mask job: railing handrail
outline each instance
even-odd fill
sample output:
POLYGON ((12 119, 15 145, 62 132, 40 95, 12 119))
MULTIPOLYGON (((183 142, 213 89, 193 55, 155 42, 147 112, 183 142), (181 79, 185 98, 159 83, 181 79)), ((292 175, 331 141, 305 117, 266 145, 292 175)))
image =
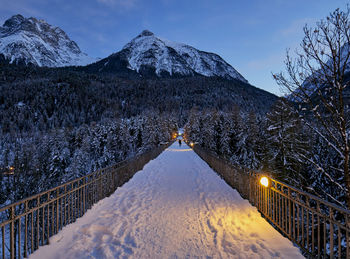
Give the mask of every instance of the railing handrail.
POLYGON ((229 185, 237 190, 244 198, 248 199, 253 206, 256 206, 259 211, 273 227, 282 233, 294 243, 299 246, 306 256, 313 258, 350 258, 350 210, 341 207, 328 201, 278 180, 273 179, 269 174, 245 168, 238 168, 233 163, 226 159, 219 156, 213 152, 196 145, 193 150, 216 171, 229 185), (270 183, 266 188, 259 183, 261 176, 268 176, 270 183))
POLYGON ((145 164, 156 157, 173 142, 171 141, 155 148, 135 155, 106 168, 100 169, 57 186, 33 195, 0 208, 0 213, 4 216, 0 222, 0 258, 19 258, 26 257, 41 246, 49 243, 49 239, 52 235, 56 234, 65 226, 73 222, 80 217, 98 201, 110 195, 120 186, 130 179, 137 171, 142 169, 145 164))
POLYGON ((207 150, 199 146, 197 146, 194 148, 204 150, 202 151, 207 152, 226 163, 226 164, 234 169, 236 169, 243 170, 252 174, 256 174, 259 176, 268 176, 270 180, 271 180, 279 184, 289 188, 295 191, 310 197, 314 200, 321 202, 326 205, 331 206, 341 211, 350 215, 350 210, 346 208, 342 207, 337 204, 324 200, 321 198, 313 194, 307 192, 303 190, 271 177, 271 173, 255 170, 244 167, 238 167, 234 165, 231 161, 224 157, 221 157, 211 150, 207 150))
MULTIPOLYGON (((313 194, 307 192, 296 187, 290 185, 279 180, 277 180, 269 176, 270 179, 275 182, 279 184, 289 188, 306 196, 308 196, 314 200, 316 200, 328 206, 329 206, 333 207, 342 212, 350 215, 350 210, 346 209, 347 208, 342 207, 337 204, 324 200, 321 198, 313 194)), ((262 175, 263 175, 263 173, 259 173, 262 175)))
POLYGON ((106 171, 112 169, 123 167, 124 166, 118 166, 124 163, 126 163, 134 159, 143 154, 148 152, 149 150, 145 152, 136 154, 135 156, 127 158, 112 165, 104 168, 98 169, 92 172, 78 178, 69 181, 59 185, 33 195, 27 197, 7 205, 0 206, 0 212, 2 212, 11 207, 16 206, 22 203, 27 201, 32 200, 49 192, 52 192, 58 189, 68 185, 73 184, 83 179, 97 174, 100 172, 106 171))

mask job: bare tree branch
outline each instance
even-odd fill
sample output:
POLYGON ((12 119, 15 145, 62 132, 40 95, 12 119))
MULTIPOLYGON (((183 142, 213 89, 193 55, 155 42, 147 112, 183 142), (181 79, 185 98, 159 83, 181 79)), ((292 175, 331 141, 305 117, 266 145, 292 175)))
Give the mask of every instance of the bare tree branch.
MULTIPOLYGON (((349 59, 350 61, 350 9, 348 5, 346 11, 342 11, 337 9, 333 12, 324 20, 319 21, 314 28, 307 26, 303 27, 304 37, 300 45, 300 49, 295 52, 296 57, 292 59, 288 49, 286 53, 285 65, 286 75, 281 72, 273 75, 278 85, 293 97, 295 101, 299 103, 299 113, 308 127, 310 128, 328 144, 330 151, 335 153, 340 159, 339 168, 331 168, 334 172, 343 173, 343 182, 339 182, 332 177, 331 172, 321 171, 333 184, 346 192, 347 205, 350 209, 350 177, 349 162, 350 158, 349 129, 349 116, 344 97, 344 90, 349 86, 350 80, 346 81, 346 74, 350 72, 349 59)), ((320 168, 316 162, 309 158, 308 161, 319 169, 320 168)))

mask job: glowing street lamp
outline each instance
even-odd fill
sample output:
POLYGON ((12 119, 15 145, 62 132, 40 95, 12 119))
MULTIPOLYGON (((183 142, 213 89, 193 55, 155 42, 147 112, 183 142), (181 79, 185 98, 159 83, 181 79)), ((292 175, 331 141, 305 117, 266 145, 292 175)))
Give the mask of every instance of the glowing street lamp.
POLYGON ((11 166, 9 167, 2 172, 3 175, 8 175, 6 176, 14 175, 14 167, 11 166))
POLYGON ((264 177, 261 177, 260 182, 260 184, 264 186, 264 187, 268 187, 269 185, 269 181, 267 177, 266 176, 262 176, 264 177))
POLYGON ((190 142, 191 149, 192 148, 194 147, 194 143, 192 142, 190 142))

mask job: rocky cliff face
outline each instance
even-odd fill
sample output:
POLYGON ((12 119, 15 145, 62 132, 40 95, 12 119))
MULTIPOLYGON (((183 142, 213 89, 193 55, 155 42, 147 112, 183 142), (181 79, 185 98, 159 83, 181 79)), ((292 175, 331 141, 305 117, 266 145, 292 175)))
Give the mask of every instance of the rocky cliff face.
POLYGON ((94 62, 96 59, 91 58, 86 54, 82 52, 76 43, 70 39, 64 31, 58 27, 54 27, 43 20, 38 20, 35 18, 25 18, 21 15, 13 15, 10 19, 6 20, 2 27, 0 27, 0 53, 11 63, 23 62, 26 64, 32 64, 40 66, 57 67, 75 65, 85 65, 94 62))

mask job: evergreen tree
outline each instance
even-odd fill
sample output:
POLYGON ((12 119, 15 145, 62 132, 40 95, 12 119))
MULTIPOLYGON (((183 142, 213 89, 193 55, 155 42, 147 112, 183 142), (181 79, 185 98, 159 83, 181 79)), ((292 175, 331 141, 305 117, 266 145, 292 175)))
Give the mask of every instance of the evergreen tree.
POLYGON ((286 99, 280 99, 273 107, 271 112, 267 116, 267 147, 268 145, 267 154, 268 161, 271 168, 279 174, 275 175, 280 179, 288 179, 288 183, 293 183, 299 185, 305 181, 304 169, 307 167, 307 161, 306 159, 309 155, 309 151, 308 144, 301 121, 298 114, 288 102, 286 99))

